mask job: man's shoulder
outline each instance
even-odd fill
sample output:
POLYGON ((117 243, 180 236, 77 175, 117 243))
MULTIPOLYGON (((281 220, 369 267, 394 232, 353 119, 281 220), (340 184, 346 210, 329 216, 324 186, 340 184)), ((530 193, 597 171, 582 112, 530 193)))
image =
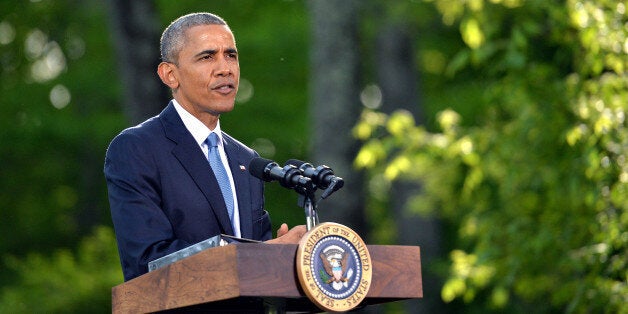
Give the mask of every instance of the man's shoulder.
POLYGON ((134 138, 142 140, 148 140, 152 138, 156 138, 163 137, 164 129, 168 119, 172 120, 171 116, 176 113, 171 105, 169 105, 160 113, 134 126, 129 127, 123 130, 115 137, 113 141, 119 138, 128 139, 132 139, 134 138))
POLYGON ((242 153, 247 154, 253 156, 258 156, 257 152, 240 141, 231 136, 230 135, 223 131, 223 138, 225 142, 227 145, 231 145, 242 153))
POLYGON ((122 131, 121 134, 132 134, 140 136, 146 136, 154 134, 155 131, 162 128, 162 124, 159 116, 154 116, 139 124, 128 128, 122 131))
POLYGON ((133 143, 136 145, 140 144, 149 144, 158 138, 163 136, 163 129, 158 116, 155 116, 137 125, 124 129, 112 139, 110 146, 123 145, 127 145, 133 143))

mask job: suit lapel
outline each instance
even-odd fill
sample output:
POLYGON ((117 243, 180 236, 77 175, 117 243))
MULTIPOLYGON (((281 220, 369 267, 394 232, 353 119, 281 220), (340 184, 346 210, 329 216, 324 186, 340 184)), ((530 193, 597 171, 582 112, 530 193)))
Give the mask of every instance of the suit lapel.
POLYGON ((160 115, 166 135, 169 139, 177 143, 172 152, 199 188, 206 198, 221 228, 225 234, 233 235, 234 234, 223 198, 217 181, 205 157, 200 148, 184 125, 172 103, 170 103, 162 112, 160 115))
POLYGON ((250 196, 249 175, 247 168, 249 160, 246 159, 246 155, 242 154, 239 147, 236 143, 235 140, 223 132, 223 141, 225 152, 228 157, 229 166, 235 183, 235 188, 237 196, 239 211, 241 236, 244 238, 252 238, 252 220, 251 213, 252 213, 250 196))

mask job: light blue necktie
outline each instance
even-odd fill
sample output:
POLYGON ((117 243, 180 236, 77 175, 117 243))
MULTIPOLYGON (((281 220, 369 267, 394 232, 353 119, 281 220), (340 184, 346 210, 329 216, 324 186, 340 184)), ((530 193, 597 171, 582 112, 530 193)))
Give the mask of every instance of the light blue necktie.
POLYGON ((212 132, 208 137, 206 141, 208 145, 208 158, 210 165, 213 170, 219 185, 228 211, 229 217, 233 225, 234 207, 234 201, 231 189, 230 181, 222 162, 218 149, 218 137, 216 133, 212 132))

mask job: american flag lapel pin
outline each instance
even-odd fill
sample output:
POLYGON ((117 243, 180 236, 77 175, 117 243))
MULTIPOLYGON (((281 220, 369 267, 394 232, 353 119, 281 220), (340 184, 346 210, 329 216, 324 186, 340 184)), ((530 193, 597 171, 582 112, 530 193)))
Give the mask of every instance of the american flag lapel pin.
POLYGON ((242 171, 246 171, 246 167, 243 165, 239 165, 240 170, 242 171))

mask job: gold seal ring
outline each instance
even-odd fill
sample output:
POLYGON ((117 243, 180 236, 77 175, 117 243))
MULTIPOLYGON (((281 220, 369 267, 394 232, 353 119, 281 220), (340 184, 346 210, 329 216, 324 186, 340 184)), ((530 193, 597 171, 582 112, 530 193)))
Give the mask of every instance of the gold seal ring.
POLYGON ((358 306, 365 298, 371 285, 372 275, 372 265, 370 255, 366 245, 357 233, 348 227, 340 224, 327 222, 318 225, 306 233, 299 243, 296 259, 297 272, 300 284, 305 293, 312 302, 324 311, 335 312, 341 312, 348 311, 358 306))

